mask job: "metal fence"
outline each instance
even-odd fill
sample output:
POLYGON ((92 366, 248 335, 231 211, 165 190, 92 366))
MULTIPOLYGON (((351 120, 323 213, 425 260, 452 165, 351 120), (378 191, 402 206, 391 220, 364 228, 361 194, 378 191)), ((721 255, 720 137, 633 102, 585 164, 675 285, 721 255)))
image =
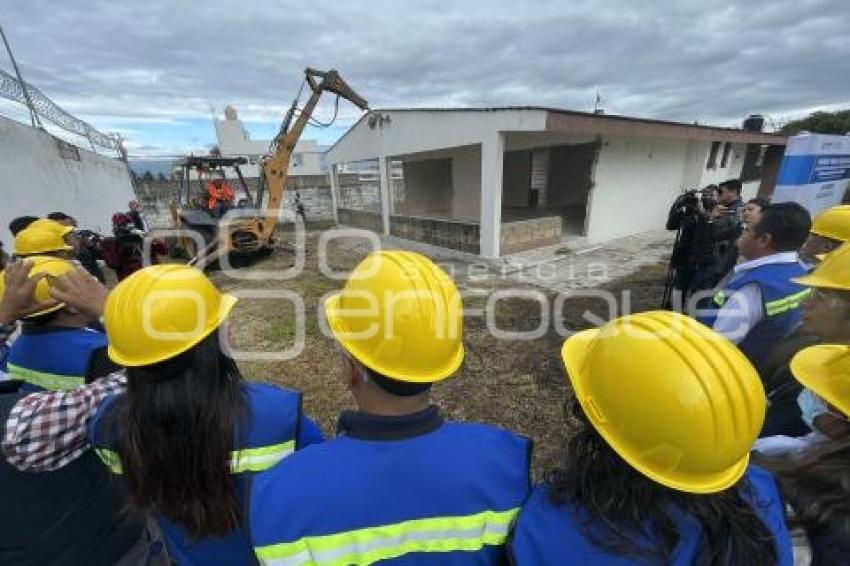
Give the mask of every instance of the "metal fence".
MULTIPOLYGON (((71 115, 60 107, 35 87, 26 82, 27 91, 35 112, 42 118, 54 124, 65 131, 78 135, 86 139, 93 145, 123 153, 123 149, 117 136, 102 133, 86 122, 71 115)), ((0 69, 0 97, 26 105, 27 101, 23 88, 17 78, 0 69)))

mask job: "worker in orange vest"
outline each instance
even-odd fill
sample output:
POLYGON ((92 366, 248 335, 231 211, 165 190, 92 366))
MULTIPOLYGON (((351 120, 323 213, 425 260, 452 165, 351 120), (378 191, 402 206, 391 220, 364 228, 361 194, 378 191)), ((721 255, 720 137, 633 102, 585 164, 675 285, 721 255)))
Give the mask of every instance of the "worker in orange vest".
POLYGON ((231 187, 224 181, 220 179, 216 179, 207 182, 206 187, 208 195, 208 207, 212 216, 220 218, 226 213, 228 209, 232 208, 235 195, 231 187))

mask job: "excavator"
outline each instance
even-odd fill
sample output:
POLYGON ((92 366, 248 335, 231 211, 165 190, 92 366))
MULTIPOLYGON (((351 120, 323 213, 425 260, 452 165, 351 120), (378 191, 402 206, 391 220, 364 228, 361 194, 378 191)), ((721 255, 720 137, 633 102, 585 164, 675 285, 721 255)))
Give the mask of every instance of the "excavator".
POLYGON ((271 143, 269 154, 262 158, 261 165, 260 187, 253 199, 243 199, 242 203, 248 205, 250 214, 220 221, 204 213, 204 217, 199 217, 198 211, 180 211, 171 209, 177 228, 194 230, 204 236, 205 247, 198 249, 188 263, 203 270, 225 255, 233 254, 241 258, 269 254, 274 247, 275 241, 274 235, 285 190, 290 160, 297 142, 324 92, 337 94, 336 106, 337 110, 340 96, 364 111, 368 111, 368 102, 351 89, 335 69, 323 72, 308 67, 305 71, 305 79, 282 123, 280 130, 271 143), (303 108, 297 108, 305 83, 312 93, 303 108), (268 203, 263 208, 264 191, 268 191, 268 203))

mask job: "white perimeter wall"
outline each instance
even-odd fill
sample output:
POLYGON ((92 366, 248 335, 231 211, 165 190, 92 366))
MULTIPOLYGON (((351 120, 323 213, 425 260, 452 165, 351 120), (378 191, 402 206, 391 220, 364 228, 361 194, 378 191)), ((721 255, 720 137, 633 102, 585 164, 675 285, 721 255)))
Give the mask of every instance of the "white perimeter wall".
POLYGON ((0 236, 7 251, 12 252, 11 237, 7 227, 10 220, 21 215, 43 216, 53 211, 61 211, 76 217, 81 228, 91 229, 106 234, 111 234, 111 216, 114 212, 127 210, 128 202, 135 198, 125 164, 118 160, 106 157, 78 148, 80 161, 61 158, 54 138, 46 133, 0 116, 0 192, 3 196, 0 211, 0 236))

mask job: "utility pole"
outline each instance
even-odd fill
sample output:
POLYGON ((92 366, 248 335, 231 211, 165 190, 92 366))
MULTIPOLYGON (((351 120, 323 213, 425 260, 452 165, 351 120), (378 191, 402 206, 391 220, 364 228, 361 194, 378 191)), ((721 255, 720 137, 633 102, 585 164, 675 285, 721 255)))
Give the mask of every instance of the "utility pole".
POLYGON ((32 126, 43 129, 43 126, 38 115, 29 93, 27 84, 24 80, 20 71, 1 25, 0 28, 0 37, 2 39, 8 54, 20 85, 29 110, 30 111, 32 126))

